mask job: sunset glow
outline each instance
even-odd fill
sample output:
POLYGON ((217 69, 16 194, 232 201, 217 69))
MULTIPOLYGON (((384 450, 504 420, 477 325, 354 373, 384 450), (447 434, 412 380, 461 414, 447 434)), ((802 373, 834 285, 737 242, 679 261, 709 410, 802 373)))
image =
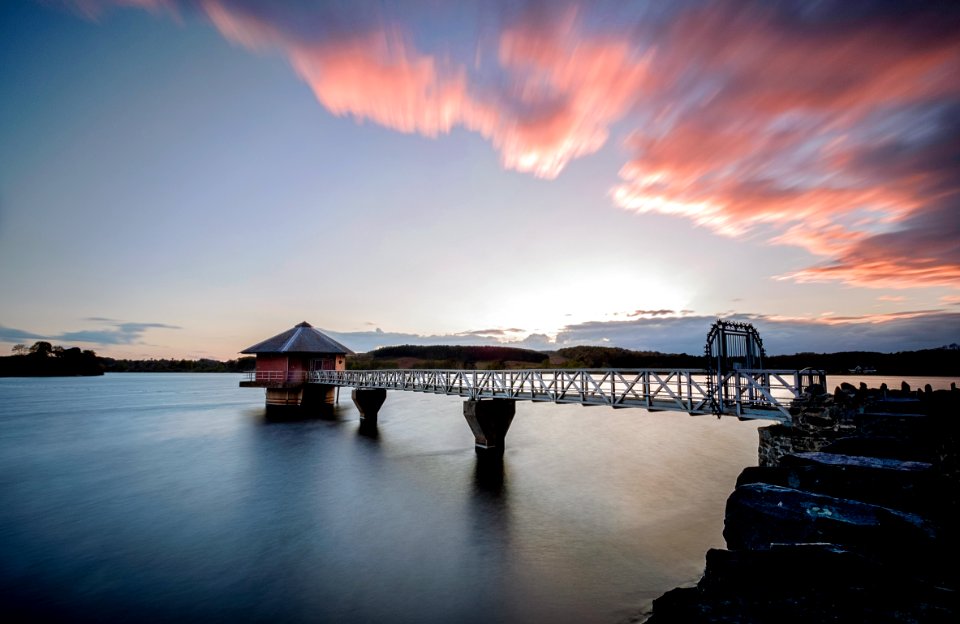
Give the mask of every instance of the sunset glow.
MULTIPOLYGON (((378 341, 508 342, 544 348, 606 340, 624 347, 695 351, 698 340, 670 340, 664 328, 733 314, 756 320, 762 330, 785 336, 780 352, 808 350, 824 336, 840 326, 903 328, 904 349, 955 342, 960 328, 960 79, 960 11, 954 3, 742 2, 731 0, 674 3, 540 2, 463 4, 249 2, 242 0, 22 0, 3 8, 5 85, 0 90, 0 120, 6 139, 0 150, 0 343, 9 346, 39 337, 80 340, 107 354, 229 357, 250 341, 306 319, 362 351, 378 341)), ((889 339, 885 334, 858 333, 862 349, 889 339)))

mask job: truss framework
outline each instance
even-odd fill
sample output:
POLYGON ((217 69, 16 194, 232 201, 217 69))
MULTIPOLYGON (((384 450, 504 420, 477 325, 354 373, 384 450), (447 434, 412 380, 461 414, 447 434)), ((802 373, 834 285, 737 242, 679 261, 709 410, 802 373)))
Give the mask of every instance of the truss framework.
MULTIPOLYGON (((701 369, 654 370, 650 369, 628 370, 610 369, 476 370, 398 369, 394 370, 326 370, 301 373, 297 381, 345 387, 378 388, 459 396, 477 400, 491 398, 608 406, 616 408, 681 411, 696 415, 715 413, 736 416, 743 419, 757 418, 790 422, 789 404, 812 384, 826 385, 824 372, 815 370, 733 370, 721 374, 701 369)), ((251 374, 251 380, 257 380, 256 374, 251 374)))

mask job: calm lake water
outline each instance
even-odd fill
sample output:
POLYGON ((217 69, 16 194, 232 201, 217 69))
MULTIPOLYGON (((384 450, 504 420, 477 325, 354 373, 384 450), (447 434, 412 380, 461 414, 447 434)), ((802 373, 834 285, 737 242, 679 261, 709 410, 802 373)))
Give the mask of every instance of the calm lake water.
POLYGON ((277 424, 264 420, 263 390, 237 388, 240 375, 112 374, 97 378, 0 379, 0 594, 7 617, 14 609, 34 615, 97 621, 486 622, 624 622, 645 611, 662 592, 700 578, 707 548, 722 547, 723 507, 742 468, 756 463, 758 423, 628 409, 519 403, 501 469, 486 470, 478 462, 459 398, 390 391, 375 436, 361 434, 348 390, 343 392, 333 418, 277 424))

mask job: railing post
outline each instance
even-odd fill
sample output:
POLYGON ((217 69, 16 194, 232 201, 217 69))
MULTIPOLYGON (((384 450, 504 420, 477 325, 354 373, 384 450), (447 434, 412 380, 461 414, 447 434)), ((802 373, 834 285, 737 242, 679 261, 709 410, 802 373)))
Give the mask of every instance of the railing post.
POLYGON ((723 413, 726 396, 726 389, 727 380, 723 372, 718 369, 717 373, 717 378, 718 382, 716 386, 716 400, 720 413, 723 413))
POLYGON ((735 412, 738 417, 742 414, 742 397, 741 376, 739 372, 735 370, 735 390, 736 394, 735 407, 735 412))

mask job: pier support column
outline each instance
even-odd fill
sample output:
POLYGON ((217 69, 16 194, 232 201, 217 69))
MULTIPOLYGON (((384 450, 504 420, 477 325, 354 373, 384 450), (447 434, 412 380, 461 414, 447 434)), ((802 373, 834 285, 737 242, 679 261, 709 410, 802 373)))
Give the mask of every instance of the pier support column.
POLYGON ((317 384, 304 384, 302 392, 302 406, 307 409, 314 411, 332 410, 336 388, 334 386, 317 384))
POLYGON ((381 388, 357 388, 352 390, 351 397, 360 414, 361 424, 374 425, 377 423, 378 412, 386 398, 386 390, 381 388))
POLYGON ((266 388, 266 406, 268 409, 273 408, 299 408, 303 399, 303 387, 298 387, 288 388, 283 387, 279 388, 266 388))
POLYGON ((515 400, 503 399, 475 400, 471 399, 464 402, 463 411, 466 419, 475 437, 475 447, 477 452, 483 454, 503 454, 505 436, 511 424, 515 414, 515 400))
POLYGON ((301 384, 274 388, 266 387, 266 410, 269 418, 278 420, 299 419, 330 416, 333 412, 333 400, 335 388, 332 386, 316 384, 301 384))

